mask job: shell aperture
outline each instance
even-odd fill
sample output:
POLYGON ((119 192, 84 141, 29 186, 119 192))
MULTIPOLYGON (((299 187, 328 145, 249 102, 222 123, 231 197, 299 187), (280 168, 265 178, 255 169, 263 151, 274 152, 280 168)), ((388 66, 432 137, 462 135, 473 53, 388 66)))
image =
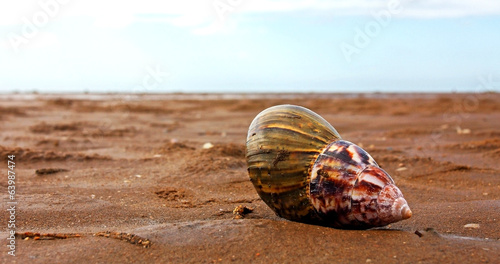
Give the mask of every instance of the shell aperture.
POLYGON ((303 107, 291 105, 279 105, 267 109, 258 114, 251 124, 247 135, 247 160, 250 179, 262 199, 278 216, 295 221, 341 228, 367 228, 381 226, 394 222, 409 218, 411 213, 406 201, 390 176, 382 170, 370 155, 360 147, 350 142, 342 140, 336 130, 324 119, 315 113, 303 107))

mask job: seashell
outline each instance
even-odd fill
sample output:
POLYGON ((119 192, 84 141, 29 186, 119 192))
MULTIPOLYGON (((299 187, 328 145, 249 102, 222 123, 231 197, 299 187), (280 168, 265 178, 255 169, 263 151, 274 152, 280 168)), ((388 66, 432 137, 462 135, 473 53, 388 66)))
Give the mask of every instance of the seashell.
POLYGON ((387 172, 380 168, 373 158, 359 146, 342 139, 336 130, 322 117, 310 110, 303 107, 291 105, 279 105, 267 109, 258 114, 250 125, 247 137, 246 154, 250 179, 263 201, 279 216, 289 220, 339 228, 362 229, 383 226, 411 217, 412 213, 403 195, 387 172))

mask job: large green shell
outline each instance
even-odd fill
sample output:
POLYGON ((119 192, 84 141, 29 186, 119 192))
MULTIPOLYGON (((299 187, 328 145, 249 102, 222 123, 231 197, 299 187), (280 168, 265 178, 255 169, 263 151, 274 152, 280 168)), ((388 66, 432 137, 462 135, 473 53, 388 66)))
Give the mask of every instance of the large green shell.
POLYGON ((338 132, 325 120, 315 113, 303 107, 291 105, 279 105, 267 109, 258 114, 250 125, 247 137, 246 154, 249 176, 260 197, 271 208, 281 217, 291 220, 303 222, 315 222, 320 219, 310 202, 308 193, 310 178, 310 170, 316 159, 321 152, 329 143, 340 139, 338 132))

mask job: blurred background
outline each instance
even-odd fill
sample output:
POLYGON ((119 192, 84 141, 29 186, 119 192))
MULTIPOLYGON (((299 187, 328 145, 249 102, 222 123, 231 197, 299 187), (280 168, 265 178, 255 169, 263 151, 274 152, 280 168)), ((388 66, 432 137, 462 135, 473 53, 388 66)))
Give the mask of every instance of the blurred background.
POLYGON ((6 93, 18 92, 25 93, 152 93, 301 92, 500 92, 500 2, 489 0, 431 0, 423 1, 333 0, 329 1, 313 0, 244 0, 152 1, 39 0, 35 1, 1 1, 0 6, 0 91, 6 93))

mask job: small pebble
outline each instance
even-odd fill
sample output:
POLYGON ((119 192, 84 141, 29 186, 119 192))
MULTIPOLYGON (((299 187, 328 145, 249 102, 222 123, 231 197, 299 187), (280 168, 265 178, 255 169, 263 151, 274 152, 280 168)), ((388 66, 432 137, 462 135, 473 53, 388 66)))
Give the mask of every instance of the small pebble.
POLYGON ((202 148, 205 149, 209 149, 215 146, 211 143, 209 142, 208 142, 204 144, 202 148))
POLYGON ((464 129, 461 128, 457 126, 456 128, 457 134, 470 134, 471 132, 471 130, 466 128, 464 129))
POLYGON ((408 169, 405 167, 399 167, 401 168, 397 168, 396 171, 404 171, 408 169))
POLYGON ((478 224, 473 223, 469 223, 469 224, 464 225, 464 228, 469 228, 476 229, 480 228, 480 225, 478 224))

